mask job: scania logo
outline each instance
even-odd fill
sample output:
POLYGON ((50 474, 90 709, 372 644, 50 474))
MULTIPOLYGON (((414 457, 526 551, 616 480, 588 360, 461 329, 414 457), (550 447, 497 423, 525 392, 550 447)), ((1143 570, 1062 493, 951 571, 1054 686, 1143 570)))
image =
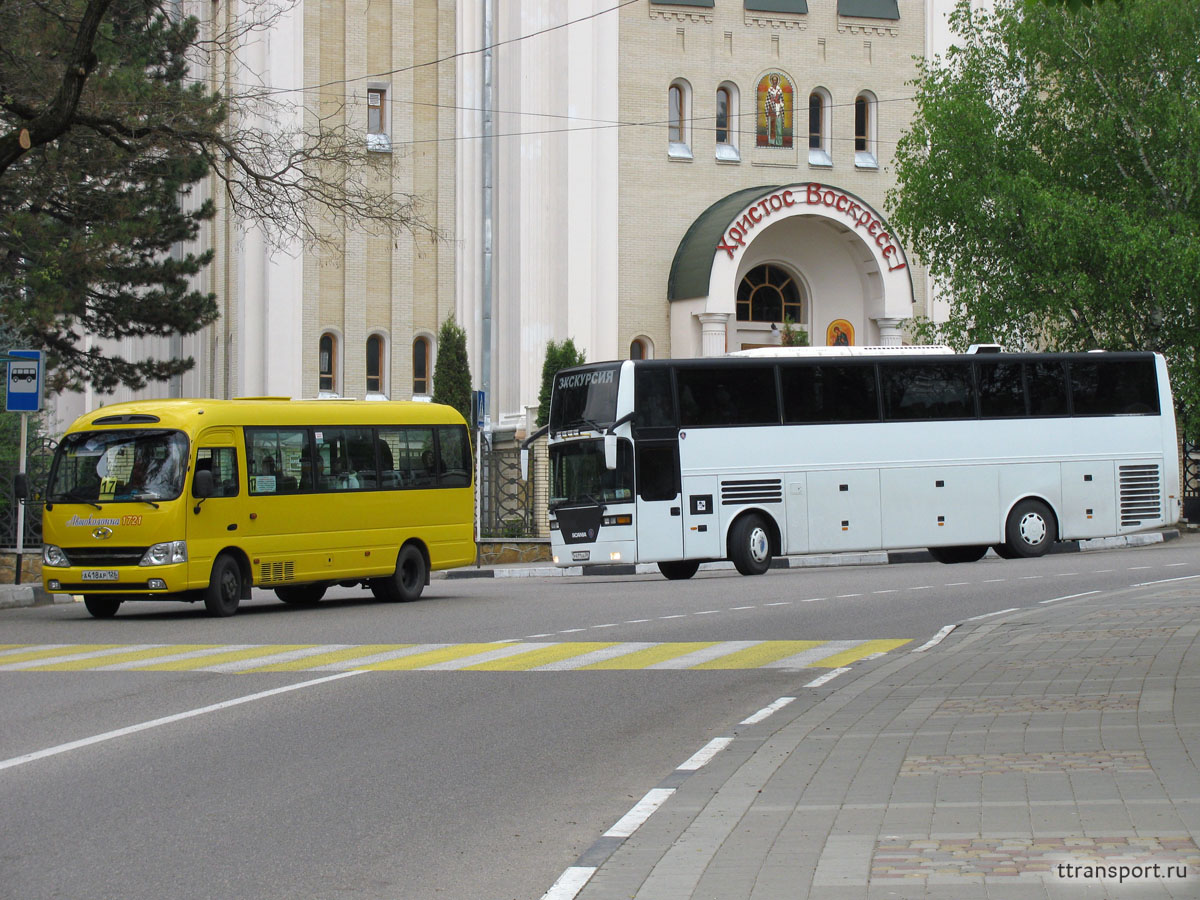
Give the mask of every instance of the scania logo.
POLYGON ((105 525, 92 530, 92 536, 98 540, 105 540, 112 536, 113 530, 105 525))

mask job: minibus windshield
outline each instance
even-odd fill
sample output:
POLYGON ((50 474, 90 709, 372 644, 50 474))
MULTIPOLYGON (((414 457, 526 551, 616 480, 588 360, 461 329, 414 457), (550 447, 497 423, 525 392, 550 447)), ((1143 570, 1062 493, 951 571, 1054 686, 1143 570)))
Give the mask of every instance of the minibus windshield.
POLYGON ((57 450, 48 485, 47 501, 53 503, 79 502, 95 504, 107 502, 149 502, 176 499, 182 492, 188 454, 188 438, 181 432, 163 429, 78 431, 64 436, 57 450))

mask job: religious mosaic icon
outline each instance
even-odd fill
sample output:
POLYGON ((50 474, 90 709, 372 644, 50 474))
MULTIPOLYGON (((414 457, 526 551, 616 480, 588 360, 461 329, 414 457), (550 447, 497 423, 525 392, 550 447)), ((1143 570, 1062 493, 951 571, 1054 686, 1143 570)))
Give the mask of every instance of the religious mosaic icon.
POLYGON ((770 72, 759 81, 757 92, 758 103, 757 130, 757 147, 791 148, 793 144, 793 90, 790 80, 780 72, 770 72))

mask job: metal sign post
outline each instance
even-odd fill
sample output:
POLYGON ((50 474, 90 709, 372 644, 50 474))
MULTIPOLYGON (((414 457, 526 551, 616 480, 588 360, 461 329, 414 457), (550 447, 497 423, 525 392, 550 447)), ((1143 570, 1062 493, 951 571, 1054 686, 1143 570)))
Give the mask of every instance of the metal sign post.
MULTIPOLYGON (((43 391, 43 360, 41 351, 27 350, 11 350, 8 356, 7 377, 6 411, 21 413, 18 465, 19 473, 24 474, 26 465, 29 412, 38 412, 42 409, 43 391)), ((24 543, 25 498, 16 498, 16 558, 14 570, 14 584, 21 584, 24 543)))

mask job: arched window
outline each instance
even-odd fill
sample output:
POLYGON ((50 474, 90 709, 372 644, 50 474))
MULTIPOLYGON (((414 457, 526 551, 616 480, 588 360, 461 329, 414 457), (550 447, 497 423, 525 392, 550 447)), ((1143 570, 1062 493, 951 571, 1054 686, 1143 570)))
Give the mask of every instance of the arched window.
POLYGON ((648 358, 646 342, 641 338, 632 340, 630 345, 629 356, 630 360, 640 360, 648 358))
POLYGON ((747 272, 738 288, 736 311, 737 321, 783 323, 787 317, 799 325, 806 321, 803 312, 803 298, 797 281, 790 273, 778 266, 763 264, 747 272))
POLYGON ((373 334, 368 337, 366 345, 366 389, 368 394, 380 394, 385 393, 385 387, 383 374, 385 357, 383 336, 377 334, 373 334))
POLYGON ((414 395, 430 393, 430 375, 429 371, 430 355, 430 343, 428 338, 422 336, 416 338, 413 343, 413 372, 412 391, 414 395))
POLYGON ((336 392, 337 388, 336 375, 337 361, 337 338, 333 333, 327 332, 321 335, 319 342, 319 368, 318 391, 323 392, 336 392))
POLYGON ((690 138, 691 94, 690 84, 682 79, 677 79, 670 84, 668 92, 668 155, 673 158, 691 159, 690 138))
POLYGON ((716 114, 715 119, 716 129, 716 159, 726 161, 740 161, 739 149, 738 112, 738 90, 732 83, 726 82, 719 86, 716 95, 716 114))
POLYGON ((832 160, 829 145, 831 103, 828 94, 824 89, 819 88, 810 93, 809 104, 809 164, 819 166, 832 166, 832 160))
POLYGON ((855 166, 862 168, 878 168, 878 160, 875 152, 877 127, 876 116, 877 106, 874 96, 865 92, 855 98, 855 166))

